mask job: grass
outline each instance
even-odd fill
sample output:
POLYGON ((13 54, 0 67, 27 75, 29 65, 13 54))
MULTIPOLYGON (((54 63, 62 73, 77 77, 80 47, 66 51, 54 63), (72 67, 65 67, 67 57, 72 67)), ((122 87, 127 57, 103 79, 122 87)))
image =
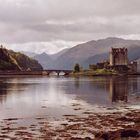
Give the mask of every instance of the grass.
POLYGON ((100 76, 105 75, 103 76, 110 75, 116 75, 117 73, 117 72, 105 69, 98 69, 96 70, 83 70, 79 72, 75 73, 74 72, 70 75, 75 76, 97 76, 100 75, 98 76, 102 75, 100 76))

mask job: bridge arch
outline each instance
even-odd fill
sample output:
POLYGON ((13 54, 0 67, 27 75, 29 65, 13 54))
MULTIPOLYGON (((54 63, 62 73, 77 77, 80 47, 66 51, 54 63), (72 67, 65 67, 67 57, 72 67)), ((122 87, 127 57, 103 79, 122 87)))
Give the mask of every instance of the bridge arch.
POLYGON ((73 70, 44 70, 43 73, 45 75, 51 75, 51 73, 56 73, 57 76, 60 76, 63 72, 63 76, 64 74, 65 76, 70 74, 72 71, 73 70))

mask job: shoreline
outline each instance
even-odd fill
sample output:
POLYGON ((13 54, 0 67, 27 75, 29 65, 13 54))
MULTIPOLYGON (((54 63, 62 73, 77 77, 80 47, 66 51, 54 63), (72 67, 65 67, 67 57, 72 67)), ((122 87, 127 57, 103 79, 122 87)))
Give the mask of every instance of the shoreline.
POLYGON ((140 73, 126 73, 122 74, 124 73, 110 74, 86 74, 82 73, 84 74, 79 73, 76 73, 69 75, 74 77, 77 76, 98 76, 96 77, 101 76, 107 77, 112 76, 140 76, 140 73))
MULTIPOLYGON (((94 74, 90 74, 82 72, 83 73, 71 73, 68 75, 58 75, 61 76, 68 76, 72 77, 79 76, 108 76, 106 77, 111 76, 140 76, 140 73, 111 73, 107 74, 109 73, 106 74, 102 73, 104 74, 100 73, 94 74)), ((32 76, 36 75, 48 76, 50 75, 44 74, 43 75, 43 71, 17 71, 15 72, 0 72, 0 76, 9 76, 14 75, 12 76, 17 75, 34 75, 32 76)))
MULTIPOLYGON (((45 116, 41 116, 33 118, 30 118, 36 120, 36 124, 35 122, 27 125, 28 126, 20 125, 18 127, 18 121, 22 120, 26 121, 28 121, 23 118, 10 118, 4 119, 0 121, 1 125, 1 129, 0 136, 1 139, 16 139, 14 140, 23 139, 28 139, 33 140, 38 139, 42 140, 46 139, 51 140, 57 139, 70 140, 102 140, 111 139, 116 140, 124 138, 125 139, 132 139, 130 138, 137 140, 140 138, 140 110, 138 109, 124 107, 128 111, 118 110, 114 110, 114 111, 108 108, 108 112, 95 112, 92 110, 82 110, 82 115, 67 114, 63 115, 63 119, 59 120, 57 119, 53 121, 47 120, 49 119, 45 116)), ((78 108, 82 105, 74 104, 73 105, 74 109, 78 108)))

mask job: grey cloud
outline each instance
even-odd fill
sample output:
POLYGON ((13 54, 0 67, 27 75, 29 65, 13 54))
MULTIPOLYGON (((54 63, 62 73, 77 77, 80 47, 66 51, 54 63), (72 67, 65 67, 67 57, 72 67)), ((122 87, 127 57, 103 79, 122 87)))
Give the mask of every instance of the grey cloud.
MULTIPOLYGON (((96 17, 92 19, 86 19, 74 21, 70 21, 66 24, 63 23, 65 22, 56 22, 55 25, 52 21, 52 24, 45 23, 41 24, 31 25, 27 26, 27 28, 38 32, 45 32, 49 34, 54 33, 53 35, 55 34, 54 38, 55 38, 57 34, 59 36, 63 39, 65 39, 66 35, 69 40, 73 40, 73 38, 71 38, 71 34, 76 35, 87 34, 92 35, 100 33, 113 35, 114 34, 128 34, 140 33, 139 24, 140 26, 140 21, 139 17, 135 16, 129 17, 125 16, 121 16, 119 17, 111 18, 111 21, 110 18, 106 18, 102 17, 98 18, 96 17)), ((83 37, 82 40, 84 39, 83 37)), ((84 38, 87 39, 89 38, 84 38)), ((59 39, 58 37, 57 39, 59 39)))
POLYGON ((140 10, 139 6, 140 4, 140 0, 79 0, 28 0, 0 0, 0 33, 1 39, 0 41, 5 43, 12 44, 27 44, 31 42, 34 44, 35 43, 38 45, 39 42, 47 42, 58 41, 62 40, 65 42, 81 42, 104 37, 113 36, 122 36, 126 37, 128 36, 134 38, 140 34, 140 28, 139 30, 140 20, 140 10))
POLYGON ((4 42, 4 46, 8 48, 8 49, 12 49, 16 51, 21 51, 34 52, 38 54, 44 52, 48 52, 46 53, 51 54, 56 53, 68 47, 70 47, 75 45, 79 43, 82 43, 80 42, 74 42, 60 40, 58 41, 42 42, 31 42, 19 44, 5 44, 4 42), (24 47, 24 51, 23 49, 24 47))

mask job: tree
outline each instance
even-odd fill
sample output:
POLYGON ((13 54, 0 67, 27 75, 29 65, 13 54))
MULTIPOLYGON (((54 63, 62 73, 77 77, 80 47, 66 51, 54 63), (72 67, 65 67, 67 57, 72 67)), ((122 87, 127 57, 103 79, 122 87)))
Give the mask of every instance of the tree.
POLYGON ((80 72, 80 66, 77 62, 77 64, 75 64, 74 69, 75 74, 76 72, 80 72))

